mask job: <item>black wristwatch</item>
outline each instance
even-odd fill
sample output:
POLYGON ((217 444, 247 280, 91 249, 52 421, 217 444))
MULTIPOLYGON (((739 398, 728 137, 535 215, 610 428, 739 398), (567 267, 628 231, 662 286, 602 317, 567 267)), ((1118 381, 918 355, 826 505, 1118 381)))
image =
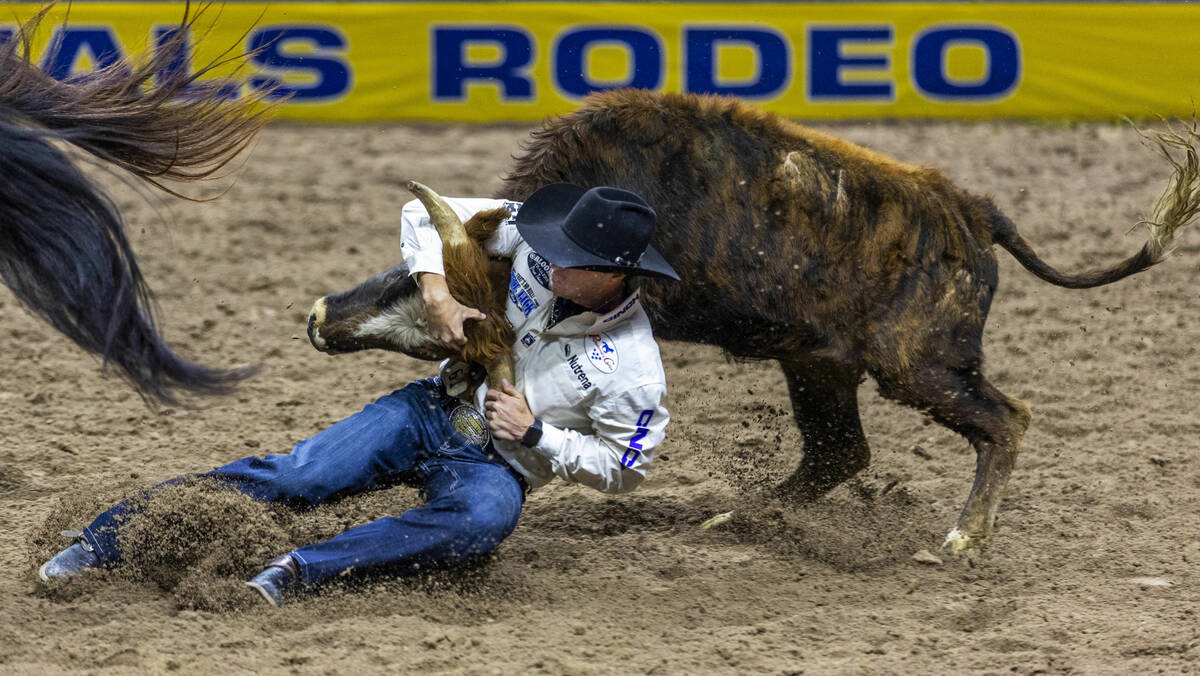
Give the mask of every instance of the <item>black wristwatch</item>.
POLYGON ((521 445, 525 447, 535 447, 539 442, 543 434, 543 424, 540 418, 535 418, 534 422, 526 430, 520 441, 521 445))

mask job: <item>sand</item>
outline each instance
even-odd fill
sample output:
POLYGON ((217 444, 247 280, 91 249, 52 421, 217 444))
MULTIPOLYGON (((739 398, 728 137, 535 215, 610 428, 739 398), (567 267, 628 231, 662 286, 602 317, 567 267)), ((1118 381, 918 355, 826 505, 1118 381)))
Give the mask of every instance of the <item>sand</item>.
MULTIPOLYGON (((1000 251, 1001 281, 986 334, 987 372, 999 388, 1030 403, 1035 414, 998 520, 994 546, 975 567, 938 551, 970 487, 975 455, 963 439, 880 397, 869 380, 859 390, 864 423, 875 454, 869 470, 808 508, 784 507, 760 493, 795 469, 801 451, 782 376, 772 363, 729 362, 715 349, 663 342, 673 420, 648 481, 635 493, 616 497, 557 483, 532 495, 516 531, 492 558, 468 569, 413 577, 348 578, 281 610, 268 608, 239 583, 277 552, 415 504, 416 491, 401 486, 297 513, 201 485, 173 489, 129 535, 154 544, 127 567, 48 588, 36 583, 36 564, 65 544, 57 531, 83 526, 100 507, 172 476, 206 470, 245 455, 278 452, 433 367, 383 351, 331 357, 313 351, 303 333, 308 309, 315 297, 347 288, 398 261, 398 211, 413 177, 446 194, 489 195, 527 127, 389 126, 321 127, 276 125, 265 131, 235 185, 217 202, 195 205, 140 195, 111 177, 171 340, 207 364, 261 363, 264 371, 234 394, 191 410, 150 411, 128 388, 0 292, 4 378, 0 400, 0 672, 525 673, 1182 673, 1199 669, 1200 471, 1198 467, 1200 232, 1183 232, 1178 252, 1162 265, 1110 287, 1072 292, 1039 282, 1000 251), (737 508, 732 524, 699 532, 706 517, 737 508)), ((1127 126, 907 123, 820 125, 824 129, 905 160, 937 166, 970 190, 991 194, 1045 258, 1064 271, 1109 264, 1137 250, 1144 236, 1128 228, 1148 214, 1168 171, 1127 126)))

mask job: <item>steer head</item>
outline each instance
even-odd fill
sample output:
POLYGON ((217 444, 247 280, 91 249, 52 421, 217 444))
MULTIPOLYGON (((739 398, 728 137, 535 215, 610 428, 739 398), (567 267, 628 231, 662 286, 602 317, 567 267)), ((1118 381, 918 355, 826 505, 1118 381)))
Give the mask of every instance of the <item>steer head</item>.
POLYGON ((465 331, 468 341, 462 349, 442 343, 429 334, 421 294, 406 265, 402 264, 369 279, 351 290, 321 298, 314 303, 308 322, 309 339, 316 349, 332 355, 368 349, 391 349, 422 360, 457 358, 480 363, 487 370, 490 382, 498 384, 502 377, 514 381, 511 350, 515 335, 505 317, 504 308, 510 265, 509 260, 487 257, 482 245, 510 213, 504 208, 477 213, 464 224, 442 198, 425 186, 410 180, 408 187, 424 205, 441 238, 447 286, 458 303, 481 310, 487 316, 485 320, 466 322, 465 331))

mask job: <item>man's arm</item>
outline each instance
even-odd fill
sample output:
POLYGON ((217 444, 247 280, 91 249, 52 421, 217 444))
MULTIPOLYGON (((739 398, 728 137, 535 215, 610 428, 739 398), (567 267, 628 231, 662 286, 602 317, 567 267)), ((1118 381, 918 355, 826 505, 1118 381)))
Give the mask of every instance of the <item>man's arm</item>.
MULTIPOLYGON (((631 389, 596 403, 589 411, 595 434, 584 434, 543 422, 541 440, 532 448, 550 462, 554 472, 565 480, 583 484, 601 491, 611 493, 632 491, 644 480, 646 470, 653 458, 654 450, 664 438, 669 415, 661 403, 666 385, 654 383, 631 389)), ((520 394, 505 381, 501 390, 490 390, 485 399, 489 429, 500 439, 518 441, 534 418, 520 394)))
POLYGON ((457 346, 465 345, 467 341, 464 329, 465 320, 482 320, 487 317, 484 313, 459 303, 450 294, 444 275, 428 272, 419 272, 412 275, 421 291, 430 334, 436 339, 447 344, 457 346))

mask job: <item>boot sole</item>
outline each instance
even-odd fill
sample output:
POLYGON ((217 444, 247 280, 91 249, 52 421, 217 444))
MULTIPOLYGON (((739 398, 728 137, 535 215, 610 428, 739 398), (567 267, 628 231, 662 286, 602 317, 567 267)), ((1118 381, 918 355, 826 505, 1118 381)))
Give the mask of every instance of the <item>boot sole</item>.
POLYGON ((251 581, 248 581, 243 584, 255 590, 273 607, 282 607, 283 603, 277 602, 265 588, 251 581))

